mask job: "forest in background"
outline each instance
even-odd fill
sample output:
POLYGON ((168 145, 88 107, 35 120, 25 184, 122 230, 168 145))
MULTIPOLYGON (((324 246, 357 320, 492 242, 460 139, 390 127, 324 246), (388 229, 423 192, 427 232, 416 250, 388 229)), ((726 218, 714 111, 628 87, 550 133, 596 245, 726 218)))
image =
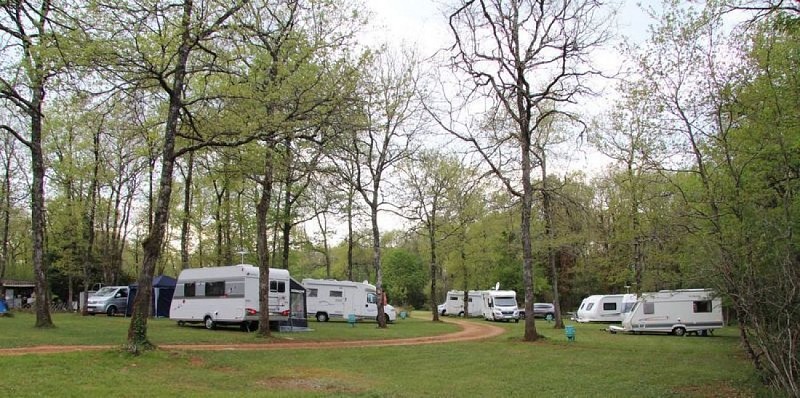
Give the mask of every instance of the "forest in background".
MULTIPOLYGON (((410 47, 366 47, 357 40, 370 19, 356 0, 204 1, 0 1, 0 159, 3 163, 0 191, 0 279, 34 279, 40 296, 67 301, 93 284, 151 283, 155 274, 177 275, 184 268, 248 263, 289 269, 294 276, 371 281, 398 305, 433 309, 448 289, 486 289, 496 284, 518 291, 529 311, 533 302, 552 301, 567 313, 589 294, 705 287, 719 291, 739 327, 744 350, 766 382, 797 396, 800 321, 800 252, 794 230, 800 220, 797 191, 800 180, 800 12, 797 1, 687 3, 668 0, 655 10, 649 38, 636 42, 620 39, 612 24, 613 8, 596 2, 542 1, 454 1, 445 12, 454 44, 431 57, 410 47), (605 170, 591 173, 557 169, 567 142, 588 145, 614 161, 605 170), (612 46, 623 54, 623 70, 611 74, 595 65, 594 54, 612 46), (406 220, 397 229, 381 230, 380 217, 406 220), (586 112, 597 101, 607 105, 603 115, 586 112), (597 78, 613 88, 614 96, 596 89, 597 78)), ((132 347, 146 342, 146 321, 134 314, 129 335, 132 347)), ((47 308, 37 307, 37 327, 51 324, 47 308)), ((532 317, 526 320, 525 341, 537 338, 532 317)))

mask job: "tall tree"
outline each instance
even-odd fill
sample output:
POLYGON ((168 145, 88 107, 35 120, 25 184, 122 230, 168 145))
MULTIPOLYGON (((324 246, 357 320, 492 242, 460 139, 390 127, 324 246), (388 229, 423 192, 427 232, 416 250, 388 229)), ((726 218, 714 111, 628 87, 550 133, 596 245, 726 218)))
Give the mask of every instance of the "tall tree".
POLYGON ((45 230, 45 156, 42 145, 45 98, 54 78, 65 63, 58 34, 69 32, 75 24, 68 13, 47 0, 39 1, 5 1, 0 4, 0 39, 4 44, 0 50, 3 60, 0 67, 0 102, 13 113, 19 113, 26 120, 25 125, 0 124, 0 130, 12 135, 31 151, 31 222, 32 258, 34 274, 36 299, 35 303, 36 327, 53 327, 49 307, 50 295, 46 276, 47 268, 44 258, 45 230))
MULTIPOLYGON (((105 71, 116 79, 116 85, 130 89, 147 88, 162 95, 166 111, 160 150, 160 173, 151 227, 143 243, 143 258, 138 280, 138 293, 133 304, 131 323, 128 332, 127 349, 135 355, 153 346, 147 339, 147 321, 149 314, 153 276, 162 251, 169 218, 175 163, 179 156, 201 147, 213 145, 226 139, 192 129, 196 125, 191 110, 193 104, 202 104, 209 94, 200 89, 189 91, 191 79, 201 76, 207 78, 214 71, 222 70, 218 43, 224 38, 221 32, 229 28, 228 20, 242 9, 249 0, 241 0, 233 3, 205 2, 196 4, 193 0, 185 0, 176 5, 169 6, 160 2, 144 5, 133 2, 98 2, 93 10, 96 38, 105 42, 103 63, 108 65, 105 71), (182 148, 175 148, 180 133, 193 143, 182 148), (181 118, 187 121, 184 129, 181 124, 181 118)), ((208 90, 210 81, 204 80, 208 90)))
MULTIPOLYGON (((480 180, 467 166, 463 166, 457 157, 444 154, 436 150, 423 150, 403 167, 403 181, 410 191, 409 203, 406 207, 412 210, 409 217, 421 223, 421 233, 427 241, 429 253, 430 303, 438 302, 437 280, 440 278, 441 268, 438 246, 441 242, 457 234, 465 235, 466 225, 459 224, 458 220, 463 214, 459 205, 472 196, 480 180)), ((439 315, 436 306, 432 306, 432 321, 439 321, 439 315)), ((469 279, 464 275, 465 283, 469 279)), ((464 306, 468 305, 467 299, 464 306)))
MULTIPOLYGON (((381 261, 382 248, 380 231, 378 221, 379 216, 391 199, 386 193, 387 178, 394 169, 413 152, 416 144, 414 138, 424 126, 421 104, 418 100, 417 85, 420 79, 417 61, 412 54, 393 55, 381 53, 376 56, 373 64, 361 85, 361 95, 364 99, 363 112, 365 123, 361 131, 353 132, 337 160, 339 170, 350 170, 354 173, 350 182, 369 209, 372 240, 373 264, 376 280, 375 284, 378 297, 384 297, 381 261)), ((385 329, 386 323, 383 305, 378 305, 378 326, 385 329)))
MULTIPOLYGON (((449 15, 449 23, 455 42, 451 50, 453 72, 471 79, 467 92, 482 101, 490 104, 491 111, 482 115, 481 130, 474 129, 476 117, 457 127, 453 112, 439 114, 440 125, 464 141, 470 143, 509 192, 521 201, 520 231, 523 251, 523 275, 526 314, 533 314, 533 252, 531 236, 531 222, 534 191, 532 170, 538 166, 532 154, 532 140, 541 124, 559 111, 572 118, 576 117, 566 112, 565 105, 576 101, 580 95, 589 92, 584 80, 599 73, 589 62, 589 53, 607 40, 609 18, 602 12, 601 4, 593 1, 543 0, 469 0, 461 2, 449 15)), ((528 316, 525 323, 524 341, 538 340, 533 318, 528 316)), ((475 109, 478 105, 473 104, 455 109, 475 109)))

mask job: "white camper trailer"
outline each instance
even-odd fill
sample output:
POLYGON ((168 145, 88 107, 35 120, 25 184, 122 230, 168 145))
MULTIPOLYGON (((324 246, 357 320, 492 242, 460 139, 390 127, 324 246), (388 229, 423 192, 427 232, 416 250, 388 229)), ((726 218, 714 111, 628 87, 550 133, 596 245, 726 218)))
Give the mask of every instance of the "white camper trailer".
MULTIPOLYGON (((446 302, 445 300, 443 311, 439 311, 443 315, 449 315, 462 317, 465 315, 464 304, 464 292, 459 290, 451 290, 447 292, 446 302)), ((473 317, 479 317, 483 315, 482 306, 482 296, 481 291, 468 291, 468 300, 467 304, 468 316, 473 317)))
MULTIPOLYGON (((307 290, 307 311, 309 316, 313 315, 319 322, 325 322, 334 317, 347 319, 350 314, 354 315, 358 319, 372 319, 377 321, 378 311, 377 305, 380 301, 377 295, 375 286, 366 282, 361 283, 357 282, 319 279, 310 279, 302 279, 302 284, 307 290)), ((385 318, 387 322, 394 322, 396 318, 396 312, 393 306, 384 303, 385 318)))
POLYGON ((500 321, 498 320, 519 322, 519 311, 517 306, 516 293, 511 290, 499 290, 499 285, 493 290, 482 291, 482 314, 485 320, 500 321))
POLYGON ((632 294, 616 294, 614 295, 593 295, 588 297, 583 300, 576 314, 576 321, 584 323, 591 322, 621 322, 623 309, 626 306, 631 307, 636 300, 636 296, 632 294))
POLYGON ((626 313, 621 326, 613 326, 608 329, 613 332, 654 332, 669 333, 679 336, 689 333, 697 333, 705 336, 714 330, 724 326, 721 304, 721 300, 715 296, 713 291, 708 289, 684 289, 682 290, 664 290, 654 293, 643 293, 631 310, 626 313))
MULTIPOLYGON (((175 320, 181 325, 188 323, 204 323, 206 328, 213 329, 216 325, 237 324, 250 330, 259 321, 259 267, 243 264, 231 266, 185 269, 179 275, 170 308, 170 319, 175 320)), ((270 268, 269 275, 270 282, 269 295, 269 313, 270 321, 287 321, 291 312, 290 287, 290 276, 288 270, 270 268)))

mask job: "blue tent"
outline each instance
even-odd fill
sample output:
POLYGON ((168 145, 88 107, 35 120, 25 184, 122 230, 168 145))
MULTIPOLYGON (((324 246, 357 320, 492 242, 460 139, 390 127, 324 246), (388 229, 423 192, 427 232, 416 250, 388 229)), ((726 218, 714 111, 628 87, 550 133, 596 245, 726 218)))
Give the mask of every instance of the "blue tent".
MULTIPOLYGON (((176 283, 176 279, 169 276, 161 275, 154 278, 153 283, 153 291, 151 295, 151 304, 150 315, 156 317, 169 317, 171 302, 175 289, 176 283)), ((138 284, 129 284, 130 293, 128 297, 128 303, 126 311, 126 316, 131 316, 133 304, 138 288, 138 284)))

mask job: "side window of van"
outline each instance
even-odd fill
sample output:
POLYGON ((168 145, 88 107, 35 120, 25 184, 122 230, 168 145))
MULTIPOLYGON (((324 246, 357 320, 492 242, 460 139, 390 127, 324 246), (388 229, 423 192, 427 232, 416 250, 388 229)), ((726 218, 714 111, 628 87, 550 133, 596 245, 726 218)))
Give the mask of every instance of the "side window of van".
POLYGON ((612 302, 608 303, 603 303, 603 310, 606 311, 614 311, 617 309, 617 305, 615 302, 612 302))
POLYGON ((282 293, 286 291, 285 288, 285 282, 281 281, 270 281, 270 292, 277 292, 282 293))
POLYGON ((196 287, 195 283, 185 283, 184 286, 184 297, 195 297, 196 293, 195 294, 196 288, 196 287))
POLYGON ((693 304, 693 312, 698 313, 708 313, 712 312, 712 303, 709 299, 705 301, 694 301, 693 304))
POLYGON ((309 289, 308 290, 308 297, 317 297, 318 291, 319 290, 315 288, 311 288, 309 289))
POLYGON ((367 298, 367 303, 372 304, 376 304, 377 302, 377 295, 374 293, 368 293, 367 298))
POLYGON ((643 308, 643 310, 644 314, 654 314, 654 303, 652 302, 645 302, 643 308))
POLYGON ((217 297, 225 295, 225 281, 220 281, 218 282, 207 282, 205 285, 205 296, 210 297, 217 297))

